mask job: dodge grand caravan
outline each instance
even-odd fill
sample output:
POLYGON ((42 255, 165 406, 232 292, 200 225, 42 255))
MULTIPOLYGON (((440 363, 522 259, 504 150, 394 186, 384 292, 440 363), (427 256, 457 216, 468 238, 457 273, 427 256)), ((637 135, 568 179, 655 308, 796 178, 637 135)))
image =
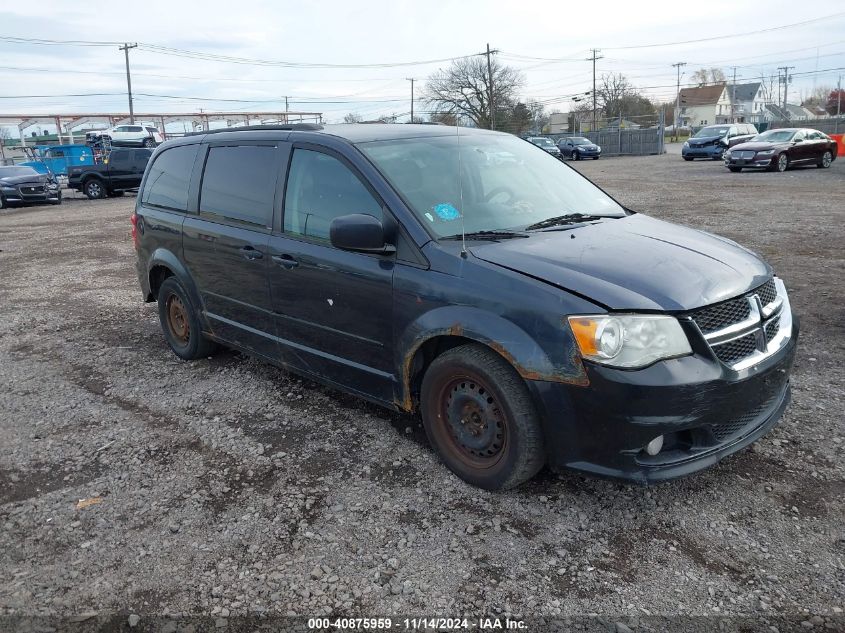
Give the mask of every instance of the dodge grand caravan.
POLYGON ((140 285, 146 301, 156 301, 164 336, 175 354, 184 359, 202 358, 220 343, 401 412, 419 412, 431 444, 447 466, 465 481, 489 489, 509 488, 530 478, 545 464, 650 484, 695 472, 757 440, 775 425, 790 400, 789 376, 799 331, 783 281, 757 255, 726 239, 661 221, 625 208, 577 172, 539 148, 507 134, 437 125, 301 125, 247 128, 201 134, 167 142, 156 150, 146 171, 132 219, 140 285))

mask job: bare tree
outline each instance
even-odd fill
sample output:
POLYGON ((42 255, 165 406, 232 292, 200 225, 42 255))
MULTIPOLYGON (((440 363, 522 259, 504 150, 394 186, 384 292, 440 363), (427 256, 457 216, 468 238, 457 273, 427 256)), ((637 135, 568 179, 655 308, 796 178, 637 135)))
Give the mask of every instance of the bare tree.
POLYGON ((694 72, 691 77, 691 81, 699 86, 713 85, 726 82, 726 77, 724 72, 722 69, 714 67, 709 69, 701 68, 694 72))
POLYGON ((7 143, 8 139, 12 138, 10 130, 6 127, 0 126, 0 159, 5 160, 5 151, 4 147, 7 143))
POLYGON ((343 119, 345 123, 360 123, 362 119, 361 115, 357 113, 347 113, 343 119))
MULTIPOLYGON (((490 83, 486 58, 475 56, 454 60, 448 69, 435 72, 428 78, 423 98, 438 112, 444 112, 469 117, 478 127, 491 128, 490 83)), ((496 110, 496 119, 504 121, 515 105, 518 91, 524 83, 524 76, 520 71, 504 65, 493 57, 491 64, 493 91, 493 104, 496 110), (499 118, 500 112, 504 115, 504 119, 499 118)))
POLYGON ((431 122, 436 123, 441 123, 447 125, 453 126, 457 125, 457 117, 453 112, 448 112, 436 111, 431 114, 430 117, 431 122))

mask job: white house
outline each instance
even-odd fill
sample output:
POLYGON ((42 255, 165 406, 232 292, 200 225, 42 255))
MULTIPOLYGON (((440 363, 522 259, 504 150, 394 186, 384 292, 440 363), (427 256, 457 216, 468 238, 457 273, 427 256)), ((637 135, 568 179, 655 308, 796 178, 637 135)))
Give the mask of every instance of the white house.
POLYGON ((733 114, 735 118, 734 122, 747 123, 758 123, 764 120, 764 113, 766 109, 766 101, 764 97, 764 89, 762 83, 758 82, 744 84, 728 85, 727 88, 728 95, 734 105, 733 114))
POLYGON ((731 105, 730 98, 726 84, 722 83, 712 85, 689 88, 683 88, 679 93, 680 109, 680 125, 696 127, 730 122, 731 112, 731 105))

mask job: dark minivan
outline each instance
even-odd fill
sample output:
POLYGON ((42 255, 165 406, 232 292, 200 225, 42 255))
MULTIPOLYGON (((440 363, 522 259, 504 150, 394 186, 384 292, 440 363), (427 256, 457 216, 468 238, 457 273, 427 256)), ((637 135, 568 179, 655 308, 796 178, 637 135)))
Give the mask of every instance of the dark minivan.
POLYGON ((217 131, 170 141, 158 148, 147 169, 132 218, 139 279, 146 301, 156 301, 168 345, 183 359, 202 358, 220 343, 401 412, 420 412, 429 440, 447 466, 466 481, 491 490, 512 487, 532 477, 544 464, 648 483, 693 473, 757 440, 775 425, 789 402, 789 378, 798 332, 784 284, 757 255, 724 238, 668 223, 628 210, 574 170, 533 145, 509 134, 443 126, 403 125, 341 125, 324 127, 301 125, 217 131))
POLYGON ((690 161, 696 158, 706 158, 716 160, 724 159, 728 148, 749 141, 759 133, 753 124, 737 123, 707 126, 703 128, 682 145, 682 155, 685 160, 690 161))

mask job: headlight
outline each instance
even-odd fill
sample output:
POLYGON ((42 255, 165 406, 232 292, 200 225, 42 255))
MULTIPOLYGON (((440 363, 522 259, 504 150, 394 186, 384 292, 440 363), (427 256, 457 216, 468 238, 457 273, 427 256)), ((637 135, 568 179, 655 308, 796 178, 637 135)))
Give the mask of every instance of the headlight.
POLYGON ((46 188, 49 190, 57 190, 58 188, 58 184, 51 182, 49 183, 47 183, 46 188))
POLYGON ((690 142, 686 141, 683 143, 683 147, 687 148, 689 147, 689 143, 690 142))
POLYGON ((661 315, 598 315, 594 316, 570 316, 569 322, 583 358, 606 365, 624 368, 636 368, 646 366, 656 361, 690 354, 691 350, 688 340, 679 323, 674 317, 661 315))
POLYGON ((757 152, 757 156, 770 156, 774 154, 776 150, 765 150, 757 152))
POLYGON ((16 191, 16 188, 14 187, 9 186, 5 185, 1 185, 0 188, 1 189, 4 191, 12 192, 16 191))
POLYGON ((601 147, 599 146, 597 146, 597 151, 601 152, 599 151, 601 151, 601 147))

